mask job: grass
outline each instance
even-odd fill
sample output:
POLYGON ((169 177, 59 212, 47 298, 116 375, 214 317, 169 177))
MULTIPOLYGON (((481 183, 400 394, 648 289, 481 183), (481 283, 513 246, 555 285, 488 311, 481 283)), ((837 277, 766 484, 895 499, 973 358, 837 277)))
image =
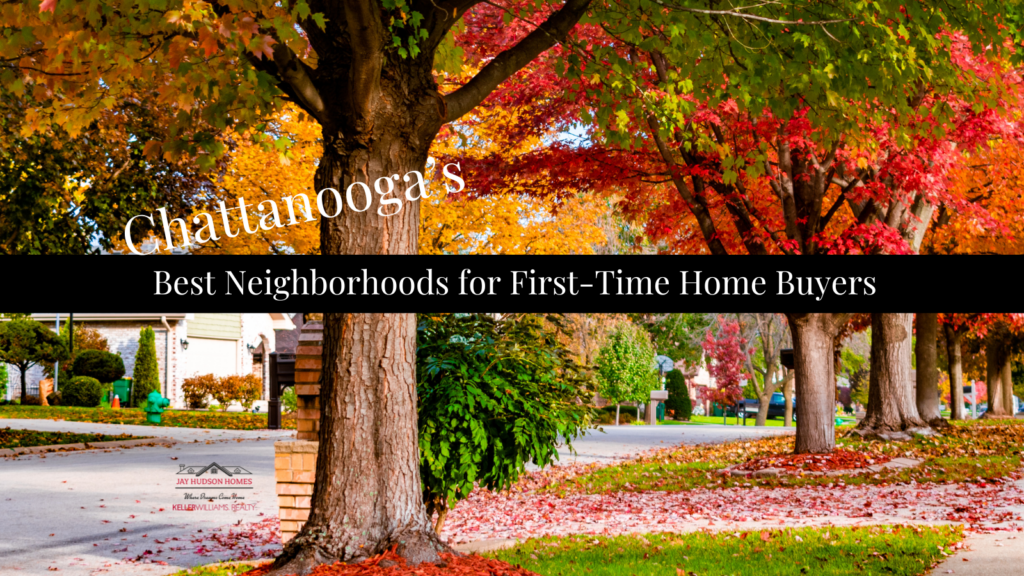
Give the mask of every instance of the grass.
MULTIPOLYGON (((47 419, 101 423, 217 429, 254 430, 267 429, 267 415, 244 412, 216 412, 173 410, 167 410, 162 414, 160 425, 148 423, 144 410, 136 408, 125 408, 117 410, 102 407, 94 408, 86 408, 59 406, 42 407, 36 406, 7 405, 0 407, 0 419, 11 418, 47 419)), ((295 419, 290 420, 282 419, 282 427, 294 429, 296 425, 295 419)))
POLYGON ((837 576, 868 574, 886 574, 900 576, 921 576, 954 550, 950 547, 964 538, 960 527, 881 526, 845 528, 809 528, 729 534, 725 533, 653 534, 609 537, 601 536, 549 537, 528 541, 513 548, 492 554, 497 559, 522 566, 543 576, 700 576, 723 575, 794 576, 800 575, 837 576))
POLYGON ((197 567, 180 571, 170 576, 234 576, 243 574, 252 570, 255 566, 245 563, 241 564, 223 563, 219 563, 213 565, 197 567))
MULTIPOLYGON (((765 487, 821 485, 837 482, 837 478, 811 475, 755 478, 725 476, 718 472, 722 468, 766 455, 792 453, 794 441, 792 437, 775 437, 752 440, 666 449, 622 464, 598 468, 588 473, 556 482, 544 489, 563 495, 571 492, 594 493, 653 490, 660 491, 678 491, 700 488, 765 487)), ((1002 424, 980 423, 952 427, 941 436, 919 437, 907 442, 866 441, 854 436, 838 439, 837 447, 890 457, 911 457, 923 460, 920 466, 903 469, 886 469, 878 473, 843 476, 842 481, 848 485, 918 482, 952 483, 1003 478, 1020 471, 1024 449, 1024 421, 1017 420, 1002 424)), ((840 437, 853 427, 845 426, 837 429, 840 437)))
MULTIPOLYGON (((667 419, 659 424, 723 424, 723 418, 720 416, 691 416, 690 422, 671 421, 667 419)), ((782 419, 767 419, 765 425, 780 427, 785 423, 782 419)), ((737 419, 731 416, 726 419, 726 425, 744 425, 742 417, 739 420, 739 424, 737 424, 737 419)), ((756 417, 748 417, 746 421, 746 426, 755 426, 756 417)))
POLYGON ((86 443, 136 439, 141 437, 132 436, 127 434, 117 435, 93 434, 82 434, 66 432, 48 432, 29 430, 12 429, 8 427, 0 429, 0 449, 6 449, 67 444, 86 443))

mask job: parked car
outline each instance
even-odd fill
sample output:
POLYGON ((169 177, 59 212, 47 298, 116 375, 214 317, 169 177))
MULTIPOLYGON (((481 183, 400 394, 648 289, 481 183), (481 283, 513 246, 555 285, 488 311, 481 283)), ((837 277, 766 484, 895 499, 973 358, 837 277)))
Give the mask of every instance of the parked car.
MULTIPOLYGON (((783 418, 785 414, 785 398, 783 393, 777 392, 772 394, 769 404, 768 411, 768 418, 783 418)), ((759 400, 755 399, 743 399, 741 404, 748 417, 755 416, 759 410, 759 400)), ((791 402, 795 408, 795 397, 791 402)))

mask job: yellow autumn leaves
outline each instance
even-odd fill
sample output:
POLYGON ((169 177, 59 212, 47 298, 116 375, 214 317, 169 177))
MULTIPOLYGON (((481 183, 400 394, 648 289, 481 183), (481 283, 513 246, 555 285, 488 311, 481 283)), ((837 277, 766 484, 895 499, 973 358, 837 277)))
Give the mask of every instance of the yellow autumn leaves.
MULTIPOLYGON (((610 209, 606 200, 583 195, 557 200, 538 199, 513 188, 500 195, 472 199, 464 194, 449 194, 440 177, 439 165, 425 175, 432 180, 429 186, 431 197, 421 200, 420 254, 589 254, 606 241, 605 225, 610 209)), ((289 106, 277 116, 269 131, 292 142, 286 155, 277 149, 269 150, 254 141, 244 141, 237 144, 219 181, 214 204, 220 199, 234 206, 240 196, 253 209, 265 200, 275 200, 301 193, 314 197, 313 180, 321 150, 319 126, 289 106)), ((194 252, 212 254, 317 254, 319 249, 319 225, 318 221, 244 234, 195 246, 194 252)), ((473 158, 485 157, 491 150, 466 144, 453 132, 449 137, 435 141, 431 154, 456 155, 466 159, 460 163, 464 175, 473 171, 473 158)), ((499 130, 508 118, 500 110, 474 126, 475 143, 487 143, 486 132, 499 130)), ((522 143, 514 153, 524 153, 542 144, 538 140, 522 143)), ((231 218, 239 218, 236 210, 231 218)))

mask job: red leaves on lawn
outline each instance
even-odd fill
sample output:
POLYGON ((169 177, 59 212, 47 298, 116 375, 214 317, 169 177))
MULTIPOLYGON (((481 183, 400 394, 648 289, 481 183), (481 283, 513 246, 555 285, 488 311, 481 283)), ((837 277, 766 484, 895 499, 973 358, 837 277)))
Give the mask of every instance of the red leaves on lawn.
MULTIPOLYGON (((448 553, 441 553, 445 566, 426 563, 411 567, 392 549, 387 552, 373 557, 363 562, 353 564, 337 563, 330 565, 320 565, 311 572, 310 576, 454 576, 538 576, 534 572, 493 559, 485 558, 478 555, 456 555, 448 553)), ((245 573, 244 576, 262 576, 270 571, 270 563, 245 573)))
POLYGON ((829 454, 775 454, 751 459, 734 469, 746 471, 754 471, 771 468, 781 469, 792 472, 823 472, 841 470, 861 469, 888 462, 891 458, 883 455, 841 449, 837 449, 829 454))

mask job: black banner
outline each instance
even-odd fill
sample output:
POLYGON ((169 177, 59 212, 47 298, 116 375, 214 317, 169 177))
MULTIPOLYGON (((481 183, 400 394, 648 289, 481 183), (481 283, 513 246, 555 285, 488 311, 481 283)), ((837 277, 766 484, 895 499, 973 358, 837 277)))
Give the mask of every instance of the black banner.
POLYGON ((81 312, 168 310, 203 312, 250 312, 271 310, 373 312, 858 312, 1021 312, 1021 289, 1012 272, 1024 268, 1024 256, 914 256, 770 257, 634 256, 176 256, 154 257, 120 256, 17 256, 4 258, 3 312, 36 312, 72 308, 81 312))

